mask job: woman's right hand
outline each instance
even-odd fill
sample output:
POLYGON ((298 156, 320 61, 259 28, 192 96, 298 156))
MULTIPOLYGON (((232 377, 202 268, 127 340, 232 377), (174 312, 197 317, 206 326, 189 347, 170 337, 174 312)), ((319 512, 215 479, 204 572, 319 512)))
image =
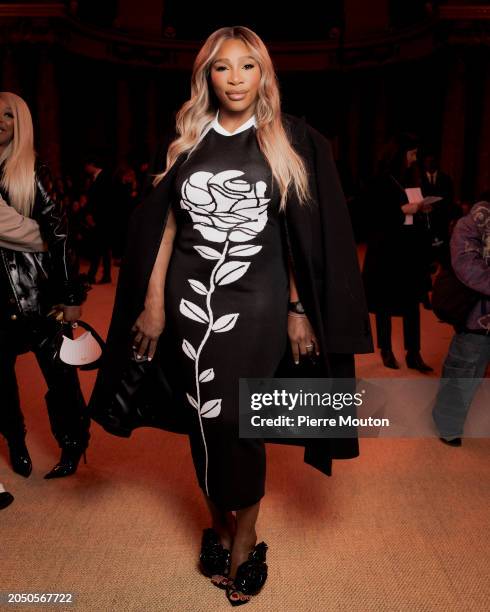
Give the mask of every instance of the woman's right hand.
POLYGON ((153 358, 155 353, 159 338, 163 331, 165 326, 165 313, 163 305, 160 307, 146 307, 139 316, 131 330, 135 333, 133 344, 133 349, 135 350, 137 359, 141 359, 146 355, 150 362, 153 358))

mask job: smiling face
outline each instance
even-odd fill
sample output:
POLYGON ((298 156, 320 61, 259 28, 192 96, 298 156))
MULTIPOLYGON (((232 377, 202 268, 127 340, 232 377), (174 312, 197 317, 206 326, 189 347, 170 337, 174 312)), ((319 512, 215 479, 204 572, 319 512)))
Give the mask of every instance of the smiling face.
POLYGON ((0 96, 0 153, 12 142, 14 134, 14 116, 12 108, 0 96))
POLYGON ((211 66, 210 74, 212 87, 218 99, 221 114, 252 116, 255 108, 261 76, 261 71, 258 63, 252 56, 249 48, 243 41, 236 39, 228 39, 223 42, 211 66))

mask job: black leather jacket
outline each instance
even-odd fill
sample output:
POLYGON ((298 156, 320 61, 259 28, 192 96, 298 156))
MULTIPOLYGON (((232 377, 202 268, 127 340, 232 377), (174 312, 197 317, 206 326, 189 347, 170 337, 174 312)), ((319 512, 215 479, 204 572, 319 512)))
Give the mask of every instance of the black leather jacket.
MULTIPOLYGON (((19 319, 45 316, 54 304, 80 305, 85 297, 84 287, 78 279, 78 266, 67 245, 68 236, 67 219, 60 206, 51 199, 42 184, 40 177, 42 166, 36 165, 36 193, 32 216, 39 224, 41 234, 49 249, 45 252, 37 252, 33 253, 17 251, 6 248, 0 248, 0 292, 3 298, 0 307, 3 311, 1 318, 19 319)), ((0 186, 0 195, 9 204, 9 195, 0 186)))

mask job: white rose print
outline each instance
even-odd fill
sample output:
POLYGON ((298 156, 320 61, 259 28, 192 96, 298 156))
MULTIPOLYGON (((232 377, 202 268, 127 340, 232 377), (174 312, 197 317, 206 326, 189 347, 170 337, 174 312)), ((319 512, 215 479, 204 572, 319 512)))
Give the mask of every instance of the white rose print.
POLYGON ((270 200, 263 197, 266 189, 266 183, 260 180, 252 186, 245 181, 237 178, 244 173, 236 170, 226 170, 215 175, 211 173, 202 171, 194 173, 182 186, 182 194, 181 207, 188 211, 194 223, 194 228, 200 232, 205 239, 213 242, 222 243, 228 240, 232 242, 248 242, 263 230, 267 221, 267 204, 270 200))
POLYGON ((207 494, 208 454, 202 419, 218 417, 221 411, 222 399, 214 399, 201 403, 201 384, 212 381, 215 377, 214 368, 200 369, 200 358, 204 347, 212 333, 225 333, 234 328, 240 313, 231 313, 215 318, 212 308, 212 297, 217 288, 235 282, 245 274, 252 262, 240 259, 259 253, 263 246, 252 244, 238 244, 232 247, 230 243, 245 243, 255 238, 264 228, 267 222, 267 209, 270 198, 264 198, 266 183, 262 181, 251 184, 240 178, 244 173, 237 170, 228 170, 214 174, 203 171, 193 173, 182 185, 180 206, 189 212, 195 230, 199 231, 205 240, 222 245, 221 250, 205 245, 194 247, 202 258, 216 262, 211 271, 208 286, 196 279, 187 279, 194 292, 204 299, 203 307, 183 298, 180 303, 180 314, 207 327, 197 349, 187 340, 183 339, 182 348, 185 355, 194 362, 195 384, 195 396, 187 392, 187 399, 198 415, 205 453, 205 485, 207 494))

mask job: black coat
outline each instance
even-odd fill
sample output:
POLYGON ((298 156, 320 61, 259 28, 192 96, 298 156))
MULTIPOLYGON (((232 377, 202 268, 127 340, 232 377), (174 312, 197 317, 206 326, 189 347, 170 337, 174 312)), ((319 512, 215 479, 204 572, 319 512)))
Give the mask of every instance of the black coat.
MULTIPOLYGON (((44 317, 55 304, 62 303, 66 305, 79 305, 85 300, 85 289, 78 276, 78 263, 68 246, 68 228, 67 217, 61 206, 52 199, 44 187, 40 175, 47 172, 47 167, 40 162, 36 162, 35 183, 35 198, 31 217, 38 222, 41 235, 49 248, 45 252, 27 252, 0 248, 0 291, 2 295, 0 319, 12 321, 44 317)), ((8 204, 11 196, 0 187, 0 195, 8 204)))
POLYGON ((365 205, 368 209, 367 248, 363 271, 363 276, 369 312, 384 312, 394 315, 401 315, 410 304, 421 302, 431 288, 430 269, 431 254, 430 249, 430 236, 427 229, 425 212, 414 215, 413 226, 404 226, 405 216, 400 207, 408 201, 405 192, 398 182, 390 174, 383 174, 374 179, 367 190, 365 197, 365 205))
MULTIPOLYGON (((321 359, 315 368, 295 367, 289 354, 285 355, 277 376, 323 376, 354 377, 354 353, 364 353, 373 351, 370 326, 360 274, 350 220, 329 143, 321 134, 299 119, 284 115, 284 122, 292 144, 307 164, 313 200, 308 206, 300 206, 294 194, 289 197, 283 219, 289 248, 292 256, 299 296, 321 346, 321 359)), ((181 156, 163 180, 149 194, 133 214, 130 223, 127 248, 121 267, 113 316, 109 332, 105 362, 100 371, 90 405, 94 420, 116 433, 109 425, 114 395, 120 387, 120 378, 129 361, 131 328, 143 308, 147 287, 160 244, 170 207, 173 179, 185 156, 181 156)), ((178 421, 179 408, 172 406, 171 387, 172 365, 165 360, 165 331, 159 341, 158 352, 150 368, 157 372, 158 385, 152 387, 157 403, 150 408, 160 414, 153 421, 155 426, 172 431, 186 432, 186 424, 178 421)), ((332 458, 347 458, 359 455, 357 439, 332 440, 328 439, 290 440, 276 439, 271 442, 305 445, 305 462, 330 475, 332 458)), ((132 407, 133 420, 129 428, 143 424, 144 419, 134 411, 149 409, 141 405, 132 407)))

